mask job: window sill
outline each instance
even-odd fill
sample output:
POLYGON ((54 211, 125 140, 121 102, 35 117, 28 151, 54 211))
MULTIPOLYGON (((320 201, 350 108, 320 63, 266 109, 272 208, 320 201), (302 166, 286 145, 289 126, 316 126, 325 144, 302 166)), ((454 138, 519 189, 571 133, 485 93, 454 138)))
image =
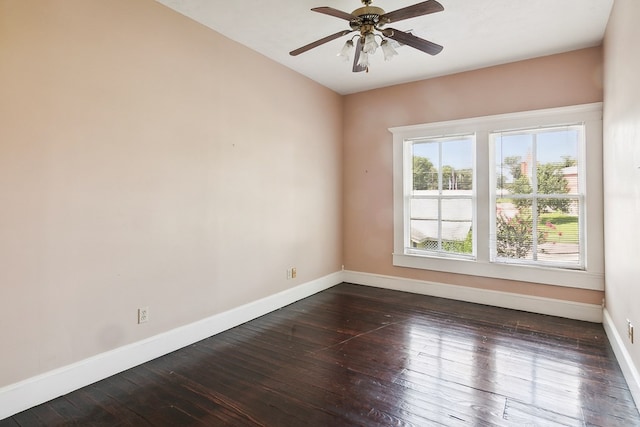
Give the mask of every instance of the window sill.
POLYGON ((393 265, 395 266, 444 272, 501 279, 568 287, 601 291, 604 290, 604 273, 595 273, 586 271, 525 265, 518 265, 495 263, 477 260, 450 259, 416 255, 393 254, 393 265))

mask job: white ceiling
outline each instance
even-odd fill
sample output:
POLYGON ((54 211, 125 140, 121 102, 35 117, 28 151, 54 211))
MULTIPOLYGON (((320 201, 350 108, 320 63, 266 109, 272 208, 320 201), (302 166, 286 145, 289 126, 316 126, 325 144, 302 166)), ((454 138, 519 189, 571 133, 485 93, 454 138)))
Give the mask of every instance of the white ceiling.
MULTIPOLYGON (((264 55, 300 73, 341 94, 346 94, 546 55, 600 45, 614 0, 438 0, 444 7, 445 11, 393 23, 393 27, 444 46, 444 50, 434 57, 407 46, 397 48, 399 55, 388 62, 383 61, 382 51, 378 51, 371 60, 369 73, 351 73, 352 62, 343 62, 336 56, 349 36, 337 39, 295 57, 288 55, 290 51, 326 36, 348 28, 348 21, 311 11, 312 7, 329 6, 349 13, 363 5, 359 0, 156 0, 161 3, 264 55)), ((420 2, 420 0, 375 0, 372 4, 388 12, 420 2)))

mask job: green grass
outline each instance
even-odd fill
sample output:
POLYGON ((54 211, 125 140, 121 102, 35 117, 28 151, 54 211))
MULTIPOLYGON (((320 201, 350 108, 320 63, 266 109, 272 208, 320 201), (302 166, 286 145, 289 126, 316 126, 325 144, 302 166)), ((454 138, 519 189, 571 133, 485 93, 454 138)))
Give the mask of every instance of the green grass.
POLYGON ((540 215, 539 230, 546 232, 546 242, 567 243, 577 243, 579 238, 578 221, 578 217, 561 213, 548 213, 540 215), (545 226, 548 223, 553 224, 554 228, 545 226))

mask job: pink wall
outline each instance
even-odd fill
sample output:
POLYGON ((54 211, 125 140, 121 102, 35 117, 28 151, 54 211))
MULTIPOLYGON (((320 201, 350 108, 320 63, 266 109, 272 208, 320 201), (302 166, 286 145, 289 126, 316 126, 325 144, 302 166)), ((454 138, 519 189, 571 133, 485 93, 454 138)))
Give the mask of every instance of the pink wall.
POLYGON ((551 298, 596 304, 601 302, 604 292, 509 281, 395 267, 392 265, 393 239, 392 168, 392 137, 387 129, 392 127, 587 103, 602 101, 602 50, 598 47, 524 61, 412 83, 395 86, 346 96, 344 107, 344 265, 348 270, 547 297, 551 298))
POLYGON ((0 332, 2 352, 1 387, 192 322, 338 271, 341 265, 342 97, 283 67, 150 0, 5 1, 0 2, 0 261, 0 332), (151 322, 137 326, 136 309, 149 305, 151 322), (286 280, 286 269, 297 266, 298 279, 286 280))
POLYGON ((640 336, 640 229, 637 224, 640 219, 640 80, 640 57, 637 52, 640 41, 640 28, 637 21, 640 16, 640 2, 633 0, 615 0, 605 38, 604 156, 605 210, 605 246, 606 308, 636 370, 636 403, 640 406, 640 336), (635 325, 635 343, 631 344, 627 336, 627 318, 635 325))

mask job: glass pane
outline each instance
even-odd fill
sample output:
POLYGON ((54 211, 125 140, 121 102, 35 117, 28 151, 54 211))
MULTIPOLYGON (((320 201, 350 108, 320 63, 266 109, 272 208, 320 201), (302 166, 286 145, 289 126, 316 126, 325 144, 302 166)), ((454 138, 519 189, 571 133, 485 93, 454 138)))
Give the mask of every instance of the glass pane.
POLYGON ((410 215, 411 219, 417 219, 438 220, 438 199, 411 199, 411 208, 410 215))
MULTIPOLYGON (((538 228, 541 234, 540 243, 537 248, 537 256, 538 260, 559 263, 569 263, 574 264, 579 262, 579 240, 580 232, 578 211, 579 212, 578 199, 562 200, 566 205, 566 211, 555 210, 549 211, 544 211, 540 214, 538 222, 538 228)), ((540 204, 548 206, 553 205, 559 200, 547 199, 541 199, 540 204)))
POLYGON ((438 249, 437 243, 439 238, 438 223, 438 199, 411 199, 411 213, 410 232, 411 246, 424 249, 438 249), (435 247, 428 242, 435 242, 435 247))
POLYGON ((425 249, 438 249, 438 220, 411 220, 411 247, 425 249))
POLYGON ((529 199, 502 199, 496 206, 496 253, 498 257, 528 260, 533 260, 534 247, 537 243, 537 239, 534 239, 534 235, 532 211, 532 201, 529 199))
POLYGON ((538 133, 536 145, 538 192, 545 194, 578 194, 578 146, 580 134, 576 127, 570 127, 546 131, 538 133))
POLYGON ((431 191, 433 194, 437 194, 438 186, 439 144, 432 142, 427 142, 423 143, 416 143, 412 144, 413 172, 413 191, 431 191), (437 193, 433 193, 434 189, 437 193))
POLYGON ((441 236, 443 243, 443 250, 450 252, 471 254, 473 250, 472 233, 472 226, 473 208, 471 199, 444 199, 442 202, 442 225, 441 236))
POLYGON ((510 194, 530 194, 532 190, 531 187, 531 168, 533 140, 532 136, 526 133, 518 134, 502 134, 498 133, 493 135, 496 158, 495 159, 496 164, 497 190, 496 194, 500 197, 510 194))
POLYGON ((469 135, 418 141, 411 143, 411 159, 413 163, 412 188, 410 207, 410 247, 434 251, 441 251, 465 254, 473 253, 471 226, 473 217, 473 207, 471 197, 473 193, 473 152, 474 135, 469 135), (450 200, 451 195, 464 195, 470 198, 450 200))
POLYGON ((473 146, 470 138, 445 141, 442 144, 442 187, 445 194, 457 194, 464 193, 470 195, 473 188, 473 146))

